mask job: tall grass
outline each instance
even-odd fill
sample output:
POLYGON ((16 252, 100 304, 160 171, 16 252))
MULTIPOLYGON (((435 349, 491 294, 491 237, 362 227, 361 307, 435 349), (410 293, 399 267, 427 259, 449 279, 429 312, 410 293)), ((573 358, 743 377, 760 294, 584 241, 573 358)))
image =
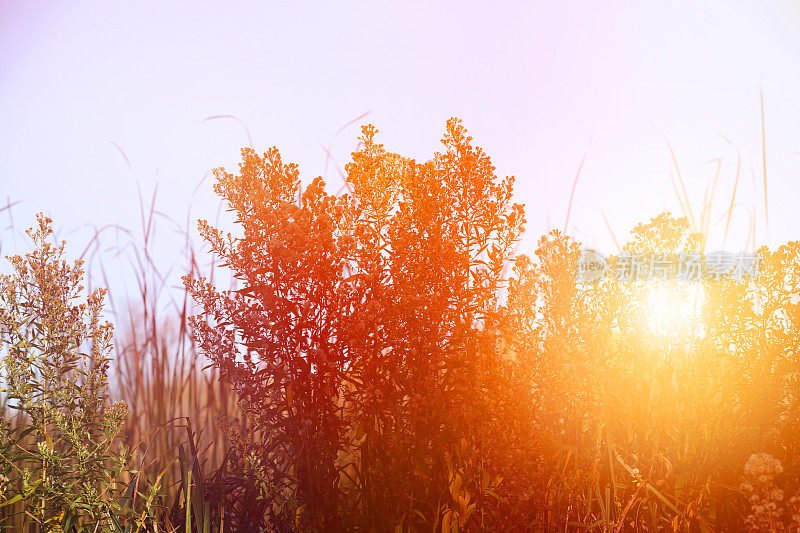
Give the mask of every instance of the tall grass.
MULTIPOLYGON (((128 447, 134 449, 132 466, 139 470, 146 465, 159 472, 168 465, 167 501, 174 499, 182 486, 178 482, 183 474, 180 462, 173 460, 181 444, 187 444, 187 421, 195 429, 205 470, 214 471, 222 464, 226 450, 225 439, 216 422, 216 417, 222 415, 245 424, 240 416, 232 393, 220 382, 216 371, 200 358, 190 335, 188 319, 193 313, 193 303, 179 279, 182 274, 203 275, 214 281, 218 270, 215 258, 195 246, 189 225, 190 210, 184 226, 155 209, 156 192, 147 206, 140 192, 140 225, 137 232, 127 231, 122 232, 129 239, 116 245, 118 257, 127 260, 133 274, 136 290, 133 296, 110 294, 111 305, 117 318, 116 363, 112 384, 117 396, 129 404, 131 411, 125 432, 128 447), (158 263, 153 252, 162 223, 182 240, 182 246, 165 267, 158 263)), ((104 259, 98 256, 99 261, 93 263, 107 280, 104 259)))
MULTIPOLYGON (((192 302, 179 280, 181 274, 204 275, 214 281, 218 270, 215 259, 194 245, 189 227, 190 213, 184 226, 155 209, 156 193, 147 205, 139 192, 140 224, 135 230, 112 224, 95 230, 80 258, 86 260, 89 289, 94 285, 111 286, 107 296, 107 308, 115 325, 114 358, 109 384, 114 400, 124 400, 131 409, 122 432, 122 443, 130 452, 128 470, 118 482, 127 485, 133 481, 136 490, 131 490, 132 507, 136 506, 137 493, 158 480, 159 500, 151 502, 152 507, 189 498, 186 480, 188 456, 176 461, 183 448, 198 448, 193 455, 202 471, 213 472, 222 464, 226 451, 226 441, 215 419, 222 415, 246 428, 246 420, 240 415, 233 394, 219 382, 217 372, 201 359, 195 348, 188 327, 188 319, 193 312, 192 302), (183 243, 165 267, 156 258, 154 248, 159 246, 160 226, 165 226, 173 240, 177 235, 183 243), (132 294, 120 286, 114 286, 108 273, 127 267, 135 289, 132 294)), ((3 525, 10 530, 21 530, 25 521, 18 503, 0 508, 0 518, 5 518, 3 525)), ((10 410, 4 395, 2 406, 4 419, 18 427, 23 421, 21 413, 10 410)), ((0 211, 9 213, 9 234, 15 231, 11 212, 16 203, 8 202, 0 211)), ((202 486, 203 478, 195 474, 192 486, 202 486)))

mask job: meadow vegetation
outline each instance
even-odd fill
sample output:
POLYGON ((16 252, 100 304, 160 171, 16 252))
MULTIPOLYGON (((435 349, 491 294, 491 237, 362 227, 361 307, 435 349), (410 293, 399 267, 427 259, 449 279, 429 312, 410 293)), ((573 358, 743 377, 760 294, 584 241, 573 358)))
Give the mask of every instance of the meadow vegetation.
MULTIPOLYGON (((345 171, 348 192, 330 195, 320 177, 303 188, 296 165, 285 163, 275 147, 262 154, 244 148, 238 172, 216 169, 214 187, 240 228, 233 236, 202 220, 198 225, 215 265, 232 273, 234 285, 217 280, 186 241, 183 298, 163 307, 165 277, 150 259, 150 219, 135 252, 141 300, 117 317, 118 338, 102 317, 104 290, 85 295, 83 264, 64 261, 65 245, 52 242, 51 221, 42 215, 30 232, 32 252, 10 258, 11 273, 0 278, 0 323, 5 411, 0 439, 0 522, 13 531, 662 531, 798 531, 800 525, 800 242, 762 250, 760 276, 732 279, 626 281, 614 273, 594 283, 581 283, 578 266, 581 243, 556 230, 540 238, 534 257, 515 254, 526 223, 523 207, 513 203, 514 178, 501 178, 458 120, 449 120, 439 153, 423 163, 386 150, 368 125, 345 171)), ((664 213, 634 228, 621 251, 644 254, 703 252, 705 237, 684 218, 664 213)))

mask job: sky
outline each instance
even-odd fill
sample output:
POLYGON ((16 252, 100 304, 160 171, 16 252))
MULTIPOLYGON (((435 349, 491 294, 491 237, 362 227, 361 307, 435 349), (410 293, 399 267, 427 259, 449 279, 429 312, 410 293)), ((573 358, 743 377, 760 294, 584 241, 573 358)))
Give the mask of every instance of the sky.
POLYGON ((774 246, 800 237, 800 7, 789 1, 623 2, 358 2, 135 2, 0 0, 0 202, 19 202, 0 214, 2 255, 27 246, 20 230, 31 225, 35 212, 46 211, 76 254, 90 243, 95 230, 110 225, 136 230, 151 202, 163 221, 154 248, 162 265, 173 265, 178 235, 166 218, 193 229, 196 218, 216 219, 219 207, 208 171, 219 166, 236 170, 242 147, 251 144, 260 152, 277 145, 286 160, 298 163, 304 182, 322 174, 333 193, 342 185, 336 169, 344 167, 356 145, 360 124, 375 123, 387 149, 425 161, 438 149, 447 118, 460 117, 474 139, 491 156, 499 174, 516 176, 516 202, 525 203, 528 225, 520 250, 531 254, 539 237, 551 228, 564 229, 572 189, 583 158, 566 230, 586 244, 612 254, 631 228, 665 210, 683 213, 670 176, 680 171, 695 218, 704 207, 707 188, 720 168, 711 211, 710 248, 720 248, 739 161, 741 171, 725 250, 740 251, 764 243, 774 246))

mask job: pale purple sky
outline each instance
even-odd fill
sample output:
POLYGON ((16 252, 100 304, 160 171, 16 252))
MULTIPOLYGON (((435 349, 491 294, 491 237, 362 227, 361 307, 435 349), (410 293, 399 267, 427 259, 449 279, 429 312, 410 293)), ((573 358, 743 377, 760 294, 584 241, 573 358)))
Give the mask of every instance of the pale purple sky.
MULTIPOLYGON (((755 213, 757 241, 775 244, 800 238, 800 11, 791 1, 451 3, 395 2, 200 2, 0 1, 0 198, 22 201, 13 211, 18 229, 30 225, 35 211, 46 210, 79 249, 89 239, 89 231, 68 232, 85 224, 137 226, 139 214, 135 180, 148 198, 158 183, 157 209, 184 221, 191 196, 202 176, 217 165, 234 169, 248 135, 236 120, 202 120, 213 115, 236 115, 248 128, 257 151, 276 144, 288 160, 297 162, 306 181, 325 172, 324 145, 331 145, 337 164, 343 167, 355 146, 360 127, 355 123, 333 138, 339 128, 366 111, 389 149, 423 160, 437 150, 447 117, 457 116, 492 157, 499 173, 517 176, 517 201, 527 204, 528 232, 522 250, 530 252, 547 226, 562 228, 577 167, 592 140, 574 199, 569 232, 604 251, 615 252, 601 209, 621 241, 632 226, 667 209, 681 213, 668 175, 673 168, 666 140, 673 144, 695 213, 701 210, 705 189, 716 168, 709 160, 722 159, 712 222, 711 246, 720 244, 740 149, 742 172, 727 250, 743 250, 752 209, 755 213), (761 142, 760 92, 764 90, 770 230, 765 224, 761 142), (112 141, 128 155, 131 171, 112 141)), ((217 204, 208 179, 194 195, 193 217, 214 218, 217 204)), ((331 165, 327 172, 332 191, 341 183, 331 165)), ((17 242, 6 231, 3 255, 17 242)))

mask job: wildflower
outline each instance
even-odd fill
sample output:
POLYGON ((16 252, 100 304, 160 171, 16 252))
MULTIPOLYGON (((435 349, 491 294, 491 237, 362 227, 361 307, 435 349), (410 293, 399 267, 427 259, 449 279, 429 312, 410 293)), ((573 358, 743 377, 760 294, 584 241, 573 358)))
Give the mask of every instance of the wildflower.
MULTIPOLYGON (((28 255, 10 258, 14 273, 0 277, 0 350, 8 354, 2 359, 8 386, 5 392, 18 403, 11 406, 28 416, 20 432, 3 428, 2 446, 21 448, 27 453, 12 466, 21 473, 24 498, 35 499, 34 518, 40 523, 70 514, 69 521, 84 520, 79 515, 85 513, 89 520, 103 520, 98 516, 108 510, 108 502, 100 500, 98 486, 108 486, 110 480, 118 477, 105 461, 116 462, 111 447, 128 409, 121 403, 107 410, 108 395, 106 374, 113 337, 111 325, 101 321, 104 291, 98 290, 84 299, 82 281, 84 273, 80 260, 70 264, 63 259, 66 243, 54 244, 49 241, 52 231, 50 218, 38 215, 38 226, 27 231, 36 246, 28 255), (110 425, 113 429, 103 434, 94 430, 110 425), (67 483, 71 479, 79 479, 77 483, 67 483)), ((1 457, 9 468, 8 459, 1 457)))
POLYGON ((37 442, 37 448, 38 448, 39 452, 42 456, 46 456, 48 455, 50 450, 46 443, 44 441, 41 441, 37 442))

